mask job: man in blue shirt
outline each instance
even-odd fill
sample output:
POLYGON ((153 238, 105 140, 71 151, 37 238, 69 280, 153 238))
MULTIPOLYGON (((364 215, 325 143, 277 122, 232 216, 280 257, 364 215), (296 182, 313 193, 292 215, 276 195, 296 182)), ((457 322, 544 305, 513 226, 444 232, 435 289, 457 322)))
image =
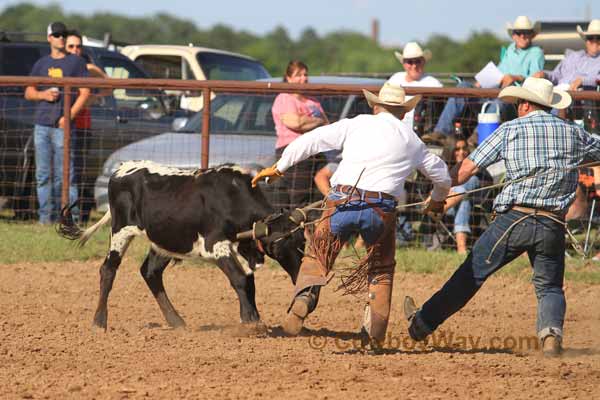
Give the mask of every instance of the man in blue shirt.
MULTIPOLYGON (((532 46, 532 41, 539 29, 539 25, 532 23, 527 16, 518 16, 512 25, 507 26, 507 30, 513 41, 504 52, 498 65, 498 69, 504 74, 498 85, 502 88, 515 84, 519 84, 527 78, 543 70, 544 64, 544 57, 543 50, 537 46, 532 46)), ((462 115, 467 103, 466 98, 449 98, 435 127, 434 131, 448 135, 453 135, 453 121, 462 115)), ((499 104, 504 120, 515 118, 512 106, 499 104)), ((479 87, 479 83, 461 82, 457 87, 479 87)))
POLYGON ((558 355, 562 350, 563 327, 566 305, 563 288, 565 249, 565 231, 564 214, 574 199, 578 178, 577 166, 585 159, 600 160, 600 141, 573 123, 567 122, 549 113, 552 108, 563 109, 571 104, 569 93, 553 90, 552 82, 539 78, 527 78, 522 87, 507 87, 500 92, 499 98, 506 102, 517 104, 519 118, 503 124, 456 168, 452 170, 453 185, 465 183, 479 169, 501 160, 505 161, 507 184, 495 200, 494 207, 497 217, 476 243, 468 257, 443 287, 418 310, 410 297, 405 298, 405 313, 410 322, 409 333, 414 340, 423 340, 447 319, 467 304, 489 276, 526 251, 533 268, 533 282, 538 300, 537 333, 545 355, 558 355))
MULTIPOLYGON (((55 87, 39 89, 33 86, 28 86, 25 91, 25 99, 38 102, 35 115, 34 137, 36 172, 36 183, 39 208, 39 223, 48 224, 54 222, 59 216, 62 180, 64 131, 65 121, 63 114, 63 105, 64 97, 60 89, 55 87)), ((34 64, 30 76, 46 76, 54 78, 73 77, 84 77, 88 76, 85 60, 79 56, 67 54, 65 48, 65 40, 67 33, 67 27, 62 22, 54 22, 47 27, 47 39, 50 45, 50 54, 40 59, 34 64)), ((79 88, 77 97, 71 106, 71 120, 73 120, 83 107, 90 94, 90 88, 79 88)), ((74 184, 73 158, 71 155, 69 202, 74 202, 77 198, 77 190, 74 184)))

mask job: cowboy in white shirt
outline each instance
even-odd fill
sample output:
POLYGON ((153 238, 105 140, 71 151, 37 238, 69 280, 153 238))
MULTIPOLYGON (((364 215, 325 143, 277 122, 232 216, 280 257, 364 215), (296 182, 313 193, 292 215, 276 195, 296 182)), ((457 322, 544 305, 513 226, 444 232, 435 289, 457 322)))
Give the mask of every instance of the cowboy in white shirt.
MULTIPOLYGON (((388 81, 390 84, 397 85, 404 87, 443 87, 442 83, 437 79, 425 73, 425 67, 427 62, 431 59, 432 55, 431 51, 427 49, 423 50, 417 42, 410 42, 405 45, 402 53, 398 52, 394 52, 395 56, 403 66, 405 71, 396 73, 390 77, 388 81)), ((412 130, 414 119, 414 109, 405 114, 403 120, 412 130)), ((410 95, 406 97, 410 100, 410 95)))
POLYGON ((276 178, 293 165, 315 154, 330 150, 341 150, 342 160, 332 178, 332 190, 329 194, 322 217, 317 224, 303 260, 296 283, 294 298, 283 325, 284 331, 292 336, 298 334, 302 328, 304 319, 316 308, 320 287, 328 283, 328 276, 342 245, 352 234, 360 234, 367 246, 368 256, 342 284, 349 293, 369 287, 362 332, 369 341, 373 350, 377 350, 384 339, 389 317, 395 261, 395 248, 396 198, 403 195, 405 179, 417 169, 433 181, 434 187, 426 212, 441 212, 451 184, 446 164, 438 157, 428 152, 426 146, 401 119, 420 101, 420 95, 406 101, 403 87, 386 83, 377 96, 365 90, 364 94, 373 111, 373 115, 361 115, 318 128, 299 137, 286 148, 277 164, 260 172, 253 180, 253 186, 262 178, 276 178))

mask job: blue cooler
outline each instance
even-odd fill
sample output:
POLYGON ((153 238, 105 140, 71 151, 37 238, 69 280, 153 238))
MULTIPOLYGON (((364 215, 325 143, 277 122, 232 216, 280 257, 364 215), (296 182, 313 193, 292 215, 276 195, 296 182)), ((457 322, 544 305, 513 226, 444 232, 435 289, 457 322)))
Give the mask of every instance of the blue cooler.
POLYGON ((500 117, 499 106, 493 102, 485 102, 482 106, 481 112, 478 115, 478 123, 477 127, 478 137, 478 144, 480 144, 498 128, 500 124, 500 117), (488 108, 492 105, 495 109, 495 112, 488 112, 488 108))

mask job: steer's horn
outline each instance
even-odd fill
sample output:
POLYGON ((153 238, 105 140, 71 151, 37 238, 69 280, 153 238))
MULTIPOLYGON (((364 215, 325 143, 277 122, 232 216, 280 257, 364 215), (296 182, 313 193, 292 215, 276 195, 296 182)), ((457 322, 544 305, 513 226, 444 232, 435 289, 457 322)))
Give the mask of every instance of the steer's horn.
POLYGON ((317 201, 306 206, 302 208, 297 208, 293 210, 290 214, 289 219, 294 223, 298 225, 308 220, 307 213, 312 209, 318 208, 322 205, 322 201, 317 201))
POLYGON ((237 240, 254 239, 254 240, 262 238, 268 236, 269 232, 268 225, 263 222, 258 221, 253 224, 252 230, 245 231, 241 232, 236 235, 237 240))
POLYGON ((236 236, 237 240, 241 240, 252 239, 253 237, 253 230, 247 230, 249 231, 244 231, 236 234, 236 236))

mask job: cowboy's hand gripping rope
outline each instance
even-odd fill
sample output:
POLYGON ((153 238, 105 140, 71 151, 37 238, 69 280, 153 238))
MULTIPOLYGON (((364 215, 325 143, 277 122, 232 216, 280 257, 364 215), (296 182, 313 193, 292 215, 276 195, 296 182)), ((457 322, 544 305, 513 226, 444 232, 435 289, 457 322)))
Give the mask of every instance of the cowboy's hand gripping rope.
POLYGON ((445 201, 435 201, 429 198, 424 205, 425 206, 421 211, 421 213, 429 216, 433 221, 437 222, 441 220, 443 216, 444 212, 445 201))

